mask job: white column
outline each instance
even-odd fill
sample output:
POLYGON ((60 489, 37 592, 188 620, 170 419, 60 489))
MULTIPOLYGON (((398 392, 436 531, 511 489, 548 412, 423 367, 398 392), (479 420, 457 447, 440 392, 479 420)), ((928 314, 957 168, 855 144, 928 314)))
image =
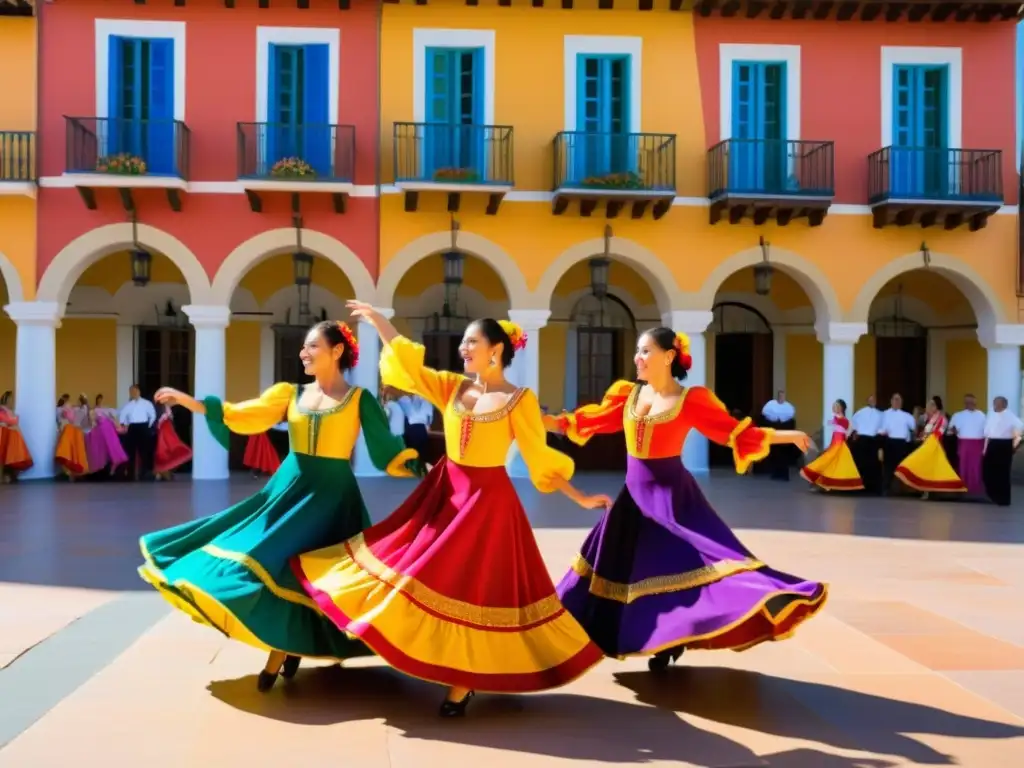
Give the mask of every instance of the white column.
POLYGON ((1024 324, 1002 324, 979 329, 978 336, 981 343, 987 349, 988 389, 986 410, 990 409, 992 401, 997 396, 1005 397, 1011 410, 1019 415, 1024 405, 1021 401, 1022 391, 1020 349, 1024 342, 1024 324))
POLYGON ((776 393, 781 390, 786 390, 786 385, 787 373, 786 367, 787 363, 787 349, 788 335, 785 328, 773 329, 773 389, 776 393))
MULTIPOLYGON (((187 305, 182 308, 195 330, 195 396, 198 400, 211 395, 223 399, 225 395, 226 363, 226 328, 230 321, 230 308, 225 306, 201 305, 187 305)), ((192 474, 193 480, 224 480, 229 478, 228 452, 214 439, 207 426, 204 418, 193 418, 193 451, 192 474)))
POLYGON ((16 326, 15 408, 21 430, 34 462, 33 466, 20 476, 24 479, 48 479, 54 476, 54 454, 58 435, 56 419, 56 364, 55 331, 59 327, 62 310, 56 302, 17 302, 3 307, 16 326))
POLYGON ((573 410, 578 407, 578 334, 575 325, 571 325, 567 328, 565 349, 566 359, 566 365, 564 385, 563 408, 568 411, 573 410))
POLYGON ((851 417, 855 408, 854 395, 854 346, 859 338, 867 332, 867 323, 831 322, 818 328, 818 339, 823 345, 823 413, 822 450, 830 443, 832 430, 830 424, 832 416, 832 404, 839 399, 844 400, 848 407, 847 415, 851 417))
POLYGON ((276 353, 275 333, 269 321, 261 324, 259 347, 259 385, 261 393, 272 386, 275 382, 276 353))
MULTIPOLYGON (((707 363, 705 331, 714 319, 712 311, 696 310, 674 310, 662 315, 662 322, 677 332, 686 332, 690 339, 690 352, 692 363, 685 382, 687 386, 705 386, 707 379, 707 363)), ((682 459, 684 466, 692 473, 707 473, 709 468, 708 447, 707 439, 695 430, 691 430, 685 442, 682 459)))
POLYGON ((116 382, 117 392, 107 396, 107 402, 122 408, 128 401, 128 389, 137 382, 135 380, 137 371, 136 362, 136 339, 134 326, 118 324, 116 328, 116 382))
MULTIPOLYGON (((527 335, 527 344, 525 348, 516 352, 510 371, 506 372, 506 377, 518 386, 529 388, 539 397, 540 330, 546 325, 551 314, 550 310, 524 309, 510 309, 508 318, 519 325, 527 335)), ((511 477, 529 477, 526 466, 522 459, 517 446, 512 444, 506 462, 506 469, 511 477)))
MULTIPOLYGON (((381 351, 380 339, 376 330, 369 322, 359 322, 356 329, 360 352, 359 363, 353 371, 354 384, 366 390, 363 396, 377 397, 380 389, 379 364, 381 351)), ((353 470, 356 475, 361 477, 380 476, 385 474, 374 466, 370 458, 363 431, 360 431, 353 458, 353 470)), ((375 308, 387 319, 394 318, 395 310, 391 308, 375 308)))

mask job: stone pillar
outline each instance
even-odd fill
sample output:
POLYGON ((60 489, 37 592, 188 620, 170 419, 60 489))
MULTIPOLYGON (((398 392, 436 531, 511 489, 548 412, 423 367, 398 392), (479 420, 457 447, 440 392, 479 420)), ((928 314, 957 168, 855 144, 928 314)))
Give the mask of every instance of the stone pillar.
POLYGON ((33 466, 20 476, 24 479, 50 479, 55 475, 54 454, 58 436, 56 417, 56 366, 55 333, 60 324, 62 310, 56 302, 16 302, 3 307, 16 326, 15 411, 19 418, 19 425, 34 462, 33 466))
MULTIPOLYGON (((540 331, 546 324, 551 314, 550 310, 524 309, 510 309, 508 318, 519 325, 527 335, 527 344, 525 349, 517 351, 507 378, 521 387, 529 388, 539 397, 540 331)), ((512 477, 528 477, 528 471, 514 443, 508 454, 506 465, 507 470, 512 477)), ((555 404, 548 404, 555 410, 559 405, 555 404)))
MULTIPOLYGON (((195 397, 199 400, 210 395, 224 399, 226 383, 226 328, 230 321, 231 312, 229 307, 213 305, 187 305, 182 308, 195 330, 195 361, 194 365, 195 397)), ((192 474, 193 480, 224 480, 229 478, 228 452, 214 439, 207 426, 204 418, 198 417, 193 419, 192 447, 193 451, 192 474)))
MULTIPOLYGON (((375 328, 369 322, 359 322, 355 328, 360 349, 359 363, 354 370, 354 384, 366 390, 363 396, 378 397, 380 386, 379 365, 381 350, 380 338, 375 328)), ((356 475, 363 477, 380 476, 385 474, 373 465, 369 455, 363 431, 360 431, 353 458, 353 470, 356 475)), ((394 317, 394 309, 377 307, 377 311, 389 320, 394 317)))
MULTIPOLYGON (((823 426, 821 451, 830 444, 832 431, 830 423, 832 416, 832 404, 838 399, 843 399, 848 407, 847 416, 851 417, 856 408, 854 400, 854 346, 860 337, 867 333, 867 323, 830 322, 818 328, 818 339, 823 345, 823 426)), ((808 433, 813 435, 814 429, 808 429, 808 433)))
MULTIPOLYGON (((690 354, 693 361, 685 383, 688 386, 705 386, 707 379, 707 361, 705 332, 713 319, 712 311, 692 310, 673 310, 662 315, 662 322, 677 332, 686 332, 690 339, 690 354)), ((684 446, 682 462, 691 473, 707 473, 709 468, 708 443, 705 437, 695 430, 691 430, 684 446)))
POLYGON ((1010 410, 1019 415, 1024 405, 1021 401, 1022 391, 1020 349, 1024 342, 1024 324, 1002 324, 978 329, 979 340, 987 351, 988 384, 987 401, 984 410, 990 410, 992 401, 997 396, 1006 397, 1010 410))
POLYGON ((135 382, 137 370, 136 359, 137 351, 135 329, 134 325, 124 325, 118 324, 116 328, 116 380, 117 392, 106 396, 110 407, 122 407, 128 403, 128 390, 135 382))

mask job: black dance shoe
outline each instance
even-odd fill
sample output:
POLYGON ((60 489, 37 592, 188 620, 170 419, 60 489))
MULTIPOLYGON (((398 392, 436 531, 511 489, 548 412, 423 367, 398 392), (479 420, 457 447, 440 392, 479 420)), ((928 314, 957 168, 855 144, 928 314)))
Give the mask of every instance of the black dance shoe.
POLYGON ((283 663, 280 674, 284 679, 290 680, 295 676, 299 668, 301 660, 301 657, 292 655, 288 655, 283 663))
POLYGON ((469 701, 476 695, 474 691, 470 690, 461 700, 457 702, 451 701, 446 699, 441 705, 439 711, 440 718, 447 718, 464 717, 469 701))
POLYGON ((666 670, 670 664, 678 660, 686 649, 682 647, 678 647, 662 651, 649 658, 648 665, 649 671, 654 672, 662 672, 666 670))
POLYGON ((271 690, 277 680, 278 674, 264 670, 259 673, 257 681, 257 690, 262 693, 265 693, 271 690))

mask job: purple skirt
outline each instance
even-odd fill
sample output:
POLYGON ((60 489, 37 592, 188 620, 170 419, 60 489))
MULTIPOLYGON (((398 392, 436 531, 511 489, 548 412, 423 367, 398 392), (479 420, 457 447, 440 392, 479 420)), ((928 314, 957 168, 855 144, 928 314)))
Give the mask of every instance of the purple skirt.
POLYGON ((679 458, 639 459, 629 456, 626 483, 617 500, 588 535, 577 558, 556 589, 564 604, 608 657, 651 654, 677 647, 742 650, 766 641, 783 639, 824 605, 828 586, 772 570, 753 556, 714 511, 690 473, 683 466, 679 458))
POLYGON ((111 472, 128 460, 113 422, 106 418, 101 417, 91 431, 85 435, 86 448, 90 471, 95 472, 101 470, 109 465, 111 472))

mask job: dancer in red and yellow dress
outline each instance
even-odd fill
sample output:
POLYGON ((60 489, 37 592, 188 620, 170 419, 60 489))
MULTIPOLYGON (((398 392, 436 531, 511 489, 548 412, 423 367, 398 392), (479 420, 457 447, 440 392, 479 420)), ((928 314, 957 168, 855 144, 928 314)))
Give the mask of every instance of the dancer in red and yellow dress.
POLYGON ((939 396, 934 396, 927 403, 925 414, 926 420, 920 439, 920 445, 896 467, 895 474, 903 483, 914 490, 922 492, 926 499, 930 492, 956 493, 965 493, 967 488, 948 460, 942 441, 948 422, 944 413, 942 401, 939 396))
POLYGON ((349 301, 350 310, 376 327, 385 346, 380 363, 383 384, 418 394, 443 412, 446 453, 411 496, 389 518, 340 544, 302 555, 292 562, 301 583, 337 626, 358 637, 398 671, 451 687, 439 713, 444 717, 461 716, 474 690, 497 692, 534 692, 566 684, 600 661, 602 653, 560 602, 504 463, 511 443, 516 442, 536 487, 543 492, 560 491, 588 509, 610 505, 607 496, 585 497, 568 483, 574 471, 572 459, 548 447, 539 404, 533 391, 508 384, 502 373, 526 339, 518 325, 486 319, 470 324, 459 348, 467 376, 424 367, 424 347, 398 335, 394 327, 368 304, 349 301))
POLYGON ((833 416, 830 422, 833 431, 828 449, 801 470, 801 476, 811 484, 826 491, 851 491, 864 489, 864 483, 858 471, 846 439, 851 422, 846 418, 847 403, 839 398, 833 405, 833 416))
POLYGON ((7 390, 0 398, 0 482, 6 483, 15 480, 20 473, 25 471, 33 466, 33 460, 18 426, 20 420, 10 407, 12 392, 7 390))
POLYGON ((157 480, 168 481, 172 479, 174 470, 190 461, 193 454, 191 448, 182 441, 176 431, 170 406, 165 404, 163 408, 163 412, 157 423, 157 437, 154 458, 154 474, 157 480))

